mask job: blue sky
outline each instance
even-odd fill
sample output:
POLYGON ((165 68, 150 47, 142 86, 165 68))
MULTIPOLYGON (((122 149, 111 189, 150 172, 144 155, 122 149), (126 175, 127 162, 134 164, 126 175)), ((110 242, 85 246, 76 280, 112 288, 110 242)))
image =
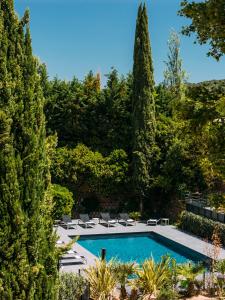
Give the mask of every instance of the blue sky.
MULTIPOLYGON (((121 74, 125 74, 132 70, 133 48, 134 36, 136 17, 139 0, 15 0, 15 7, 20 17, 26 8, 30 8, 31 18, 31 27, 34 53, 47 65, 50 78, 56 75, 62 79, 70 80, 74 76, 83 79, 90 69, 94 72, 100 72, 105 84, 104 74, 108 73, 111 67, 115 67, 121 74)), ((162 81, 167 53, 167 43, 169 32, 173 29, 180 32, 182 25, 188 24, 188 20, 182 17, 177 16, 180 0, 146 0, 149 17, 149 26, 152 48, 156 82, 162 81)), ((184 68, 189 75, 189 81, 194 82, 215 79, 225 79, 225 58, 223 57, 220 62, 206 56, 207 46, 200 46, 193 43, 194 38, 181 37, 181 53, 184 68)))

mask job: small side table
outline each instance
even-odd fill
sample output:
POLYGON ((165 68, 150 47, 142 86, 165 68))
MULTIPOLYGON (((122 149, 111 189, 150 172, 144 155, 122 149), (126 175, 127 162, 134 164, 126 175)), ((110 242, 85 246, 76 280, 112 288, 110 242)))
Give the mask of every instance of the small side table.
POLYGON ((161 218, 161 225, 169 225, 169 219, 167 218, 161 218))

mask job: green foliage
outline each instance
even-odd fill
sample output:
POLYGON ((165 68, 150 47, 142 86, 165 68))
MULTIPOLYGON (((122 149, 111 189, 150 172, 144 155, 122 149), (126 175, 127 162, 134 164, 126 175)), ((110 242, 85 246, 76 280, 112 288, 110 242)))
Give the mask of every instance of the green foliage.
POLYGON ((89 268, 85 270, 86 277, 90 285, 90 295, 91 299, 96 300, 107 300, 111 296, 113 291, 116 286, 117 281, 115 273, 112 272, 112 262, 107 263, 105 260, 96 260, 96 262, 95 266, 89 266, 89 268))
POLYGON ((119 187, 123 185, 125 182, 128 169, 127 154, 122 150, 114 150, 108 157, 104 157, 98 152, 93 152, 86 145, 79 144, 76 148, 72 149, 66 148, 58 148, 53 162, 52 171, 53 177, 56 182, 67 184, 69 186, 74 184, 74 189, 79 192, 83 185, 88 185, 89 191, 104 195, 118 191, 119 187))
POLYGON ((136 28, 134 50, 133 77, 133 147, 132 158, 133 180, 133 186, 136 196, 140 202, 140 210, 143 211, 143 202, 151 185, 152 170, 155 160, 157 149, 155 142, 155 112, 154 85, 153 66, 151 54, 151 49, 148 28, 148 23, 147 10, 145 5, 140 4, 136 24, 136 28))
POLYGON ((225 26, 224 22, 225 16, 225 4, 224 0, 206 0, 203 2, 194 2, 194 1, 190 3, 186 0, 181 2, 181 9, 179 12, 180 15, 191 19, 191 24, 183 28, 183 34, 189 36, 193 33, 196 33, 197 37, 197 41, 201 44, 206 44, 208 41, 211 47, 208 54, 218 60, 219 60, 221 56, 225 54, 225 45, 224 36, 225 26))
POLYGON ((137 211, 136 212, 134 211, 135 212, 130 212, 129 215, 129 217, 137 221, 138 220, 140 219, 141 215, 141 213, 137 211))
POLYGON ((184 211, 181 215, 178 227, 183 230, 196 235, 202 238, 204 238, 210 240, 213 234, 213 233, 215 226, 217 226, 220 239, 223 245, 225 245, 225 224, 217 222, 214 221, 201 216, 196 215, 190 212, 184 211))
POLYGON ((160 263, 156 263, 153 258, 144 261, 144 262, 141 266, 140 270, 137 271, 137 277, 135 280, 135 284, 137 288, 139 288, 144 297, 150 297, 154 295, 156 297, 158 296, 160 289, 162 289, 167 286, 170 280, 171 275, 170 268, 170 258, 166 256, 162 256, 160 263))
POLYGON ((159 294, 157 298, 157 300, 178 300, 180 298, 178 293, 174 288, 166 286, 168 287, 160 289, 159 294))
POLYGON ((2 0, 0 4, 0 41, 1 45, 0 58, 0 159, 0 213, 1 217, 0 228, 0 274, 1 280, 0 299, 54 299, 56 290, 55 283, 58 275, 57 266, 57 257, 55 247, 56 238, 53 232, 53 222, 51 217, 52 201, 49 191, 50 176, 49 171, 49 160, 46 147, 45 128, 45 119, 43 111, 44 100, 41 88, 40 78, 38 74, 38 60, 33 57, 29 24, 29 14, 27 10, 20 21, 14 11, 13 1, 2 0))
POLYGON ((176 90, 177 89, 179 90, 183 82, 185 81, 186 77, 186 73, 182 68, 182 60, 180 56, 180 39, 178 35, 175 31, 171 31, 170 36, 168 42, 168 48, 169 50, 167 60, 165 63, 166 65, 166 69, 164 72, 164 85, 168 87, 176 90))
POLYGON ((126 287, 129 282, 129 278, 136 273, 137 267, 135 263, 130 262, 124 263, 117 261, 113 261, 112 267, 112 271, 115 275, 119 284, 120 284, 121 295, 120 296, 121 299, 125 299, 127 298, 127 294, 126 287))
POLYGON ((225 275, 225 259, 221 260, 220 260, 216 262, 215 267, 215 271, 221 273, 223 275, 225 275))
POLYGON ((48 133, 50 134, 57 132, 59 140, 59 146, 69 145, 75 147, 78 143, 82 143, 94 150, 102 153, 106 155, 115 149, 123 149, 127 152, 131 151, 131 91, 132 79, 130 75, 126 78, 118 76, 118 72, 114 68, 107 76, 108 80, 105 88, 100 91, 100 78, 98 73, 95 77, 91 71, 86 77, 82 83, 75 78, 69 82, 60 80, 56 78, 48 84, 44 83, 45 91, 47 99, 45 109, 48 133))
POLYGON ((74 203, 73 196, 73 195, 68 189, 57 184, 53 184, 51 187, 51 191, 53 199, 53 211, 52 211, 54 220, 55 219, 62 219, 60 218, 64 215, 71 215, 72 208, 74 203))
POLYGON ((59 285, 58 300, 76 300, 80 298, 84 292, 86 287, 86 280, 82 277, 81 276, 74 273, 67 273, 62 272, 59 277, 59 285))
POLYGON ((213 193, 208 196, 209 202, 211 207, 213 207, 217 210, 221 210, 225 212, 225 194, 223 193, 217 194, 219 193, 213 193))
POLYGON ((190 297, 200 292, 200 283, 196 278, 198 275, 203 273, 204 269, 204 267, 200 264, 193 264, 188 262, 180 265, 178 265, 178 269, 177 270, 179 275, 183 278, 185 278, 181 280, 181 286, 187 290, 187 296, 190 297))

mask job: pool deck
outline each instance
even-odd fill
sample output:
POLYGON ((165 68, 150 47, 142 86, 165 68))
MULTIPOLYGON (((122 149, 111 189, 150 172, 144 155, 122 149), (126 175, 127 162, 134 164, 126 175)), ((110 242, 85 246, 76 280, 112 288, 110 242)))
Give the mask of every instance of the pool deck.
MULTIPOLYGON (((65 243, 69 243, 71 240, 71 236, 78 236, 99 235, 114 234, 137 233, 143 233, 154 232, 159 234, 164 237, 187 247, 188 248, 206 256, 213 249, 212 245, 196 237, 183 232, 170 225, 165 226, 161 225, 153 226, 147 226, 146 223, 142 223, 140 222, 133 226, 124 226, 120 224, 108 228, 100 224, 96 224, 94 228, 84 228, 79 225, 77 225, 76 229, 66 229, 61 226, 57 226, 56 229, 59 239, 65 243)), ((77 273, 85 269, 89 266, 95 264, 96 256, 95 256, 83 247, 77 243, 74 243, 72 247, 78 254, 84 256, 87 261, 85 264, 78 264, 74 265, 64 266, 59 270, 69 272, 75 272, 77 273)), ((221 248, 219 259, 225 259, 225 249, 221 248)))

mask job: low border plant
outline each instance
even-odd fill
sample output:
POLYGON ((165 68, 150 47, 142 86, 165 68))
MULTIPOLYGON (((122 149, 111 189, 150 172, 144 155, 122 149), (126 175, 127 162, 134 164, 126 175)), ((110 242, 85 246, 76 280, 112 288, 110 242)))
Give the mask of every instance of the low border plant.
POLYGON ((218 228, 218 232, 222 243, 224 247, 225 245, 225 224, 213 221, 213 220, 197 215, 194 214, 190 212, 184 211, 181 215, 180 220, 178 224, 178 228, 198 236, 205 239, 211 240, 212 236, 213 236, 214 228, 216 227, 218 228))
POLYGON ((76 300, 80 298, 84 292, 86 288, 87 284, 86 280, 81 276, 74 273, 65 273, 61 272, 59 278, 59 283, 58 300, 76 300))

